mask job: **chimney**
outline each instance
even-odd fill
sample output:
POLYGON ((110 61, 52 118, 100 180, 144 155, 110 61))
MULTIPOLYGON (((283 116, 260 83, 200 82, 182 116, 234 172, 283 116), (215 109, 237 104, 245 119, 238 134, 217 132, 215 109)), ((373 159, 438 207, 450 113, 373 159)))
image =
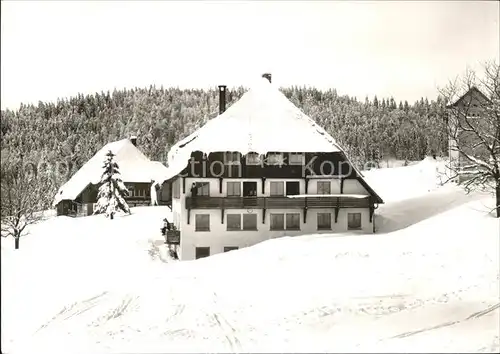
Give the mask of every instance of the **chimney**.
POLYGON ((271 77, 272 79, 271 73, 266 73, 262 74, 262 77, 265 78, 271 83, 271 77))
POLYGON ((220 85, 218 86, 219 90, 219 114, 223 114, 226 109, 226 90, 227 86, 225 85, 220 85))
POLYGON ((135 146, 137 146, 137 137, 134 135, 130 137, 130 139, 131 143, 135 146))

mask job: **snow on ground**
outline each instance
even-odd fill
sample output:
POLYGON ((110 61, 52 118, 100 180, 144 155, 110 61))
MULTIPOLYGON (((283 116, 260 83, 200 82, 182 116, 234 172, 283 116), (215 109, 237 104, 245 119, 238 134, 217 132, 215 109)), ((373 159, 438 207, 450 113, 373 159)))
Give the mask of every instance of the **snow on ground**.
MULTIPOLYGON (((393 158, 387 158, 380 161, 379 162, 379 168, 391 168, 409 166, 413 165, 420 162, 421 161, 416 161, 400 160, 393 158)), ((440 159, 440 157, 437 158, 440 159)))
POLYGON ((154 268, 156 263, 149 261, 160 256, 154 249, 149 236, 158 238, 163 219, 170 212, 167 207, 141 208, 133 208, 133 215, 124 215, 112 221, 107 219, 102 215, 83 218, 55 217, 32 227, 30 234, 20 239, 20 250, 15 251, 13 239, 2 239, 2 348, 9 345, 3 343, 8 338, 18 338, 22 341, 25 333, 38 329, 44 320, 50 318, 66 306, 79 299, 92 296, 101 289, 107 290, 118 287, 131 281, 140 281, 149 270, 154 268), (21 316, 23 321, 16 320, 21 316))
MULTIPOLYGON (((494 352, 499 350, 499 246, 500 222, 485 212, 494 199, 480 194, 466 196, 458 188, 446 187, 430 191, 422 178, 415 178, 414 188, 421 192, 400 189, 400 195, 415 195, 405 200, 389 202, 378 210, 377 223, 380 232, 374 235, 314 235, 273 239, 251 247, 190 262, 167 261, 159 229, 168 209, 163 207, 133 208, 133 214, 111 221, 99 216, 73 219, 62 217, 52 218, 34 227, 31 236, 21 239, 21 249, 14 252, 12 240, 2 240, 2 350, 11 353, 52 352, 129 352, 410 352, 494 352)), ((418 171, 431 175, 436 166, 424 161, 413 166, 393 169, 395 174, 412 176, 418 171)), ((397 189, 389 169, 369 172, 373 181, 378 173, 397 189)), ((379 181, 380 195, 385 199, 383 182, 379 181)))
MULTIPOLYGON (((382 198, 386 203, 389 202, 422 196, 441 187, 441 183, 447 180, 444 175, 445 171, 446 160, 439 158, 436 160, 431 157, 428 157, 419 162, 411 162, 409 166, 401 167, 374 169, 362 172, 366 181, 382 198)), ((450 187, 447 184, 444 188, 450 187)))

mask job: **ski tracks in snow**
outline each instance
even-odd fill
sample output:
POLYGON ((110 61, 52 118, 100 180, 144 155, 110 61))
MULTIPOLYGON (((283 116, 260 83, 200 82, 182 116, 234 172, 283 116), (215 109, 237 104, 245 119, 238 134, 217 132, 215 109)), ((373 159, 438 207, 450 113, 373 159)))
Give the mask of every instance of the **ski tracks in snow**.
POLYGON ((452 321, 447 322, 433 326, 414 331, 406 332, 393 337, 391 339, 399 338, 403 338, 419 334, 425 332, 430 331, 441 328, 451 326, 462 323, 465 321, 474 320, 482 317, 494 311, 500 307, 500 303, 496 304, 485 309, 486 310, 479 311, 471 315, 466 318, 460 320, 452 321))
POLYGON ((186 348, 194 348, 198 345, 202 346, 197 348, 206 348, 208 338, 212 343, 208 345, 211 347, 214 339, 219 338, 220 341, 216 347, 215 351, 222 352, 231 352, 235 353, 243 351, 240 335, 235 326, 226 316, 224 312, 228 309, 211 285, 207 282, 202 280, 194 279, 188 277, 185 282, 181 281, 176 283, 176 286, 169 289, 169 295, 166 300, 174 310, 166 317, 161 335, 165 336, 174 341, 181 338, 189 342, 186 348), (196 293, 191 293, 193 288, 197 289, 196 293), (193 281, 199 284, 194 285, 193 281))
POLYGON ((39 328, 34 332, 36 333, 46 328, 51 325, 55 322, 67 320, 80 315, 90 310, 96 306, 104 297, 108 295, 108 291, 105 291, 100 294, 84 300, 83 301, 75 302, 67 306, 64 306, 62 310, 58 313, 50 320, 45 323, 39 328))
POLYGON ((222 311, 216 311, 220 309, 219 300, 216 292, 212 290, 212 295, 213 311, 209 314, 215 321, 225 337, 232 351, 237 353, 242 351, 242 346, 240 341, 237 335, 238 334, 235 328, 227 319, 222 313, 222 311))

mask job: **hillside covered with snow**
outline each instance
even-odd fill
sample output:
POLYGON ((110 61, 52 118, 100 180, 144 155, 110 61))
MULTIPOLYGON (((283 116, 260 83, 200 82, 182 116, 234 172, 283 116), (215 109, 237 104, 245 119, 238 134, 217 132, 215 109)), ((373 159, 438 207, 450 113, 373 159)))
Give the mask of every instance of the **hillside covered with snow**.
POLYGON ((190 262, 176 262, 168 259, 160 232, 161 220, 169 212, 167 207, 134 207, 132 214, 111 221, 99 216, 81 218, 53 217, 33 227, 30 235, 22 238, 20 250, 14 252, 12 239, 2 239, 2 351, 9 353, 62 353, 119 352, 124 353, 209 352, 498 352, 500 348, 499 221, 488 214, 494 198, 483 194, 466 195, 454 185, 439 187, 439 173, 442 163, 427 159, 411 166, 367 171, 364 176, 386 202, 376 212, 377 233, 368 235, 330 234, 273 239, 251 247, 190 262))

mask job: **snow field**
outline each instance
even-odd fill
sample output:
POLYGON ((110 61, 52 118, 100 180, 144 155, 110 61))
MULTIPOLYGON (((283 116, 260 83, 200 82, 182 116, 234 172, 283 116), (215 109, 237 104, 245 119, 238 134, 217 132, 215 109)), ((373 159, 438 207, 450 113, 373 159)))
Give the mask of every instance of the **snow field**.
POLYGON ((378 234, 368 235, 330 234, 273 239, 251 247, 190 262, 169 262, 159 228, 168 211, 166 207, 132 208, 132 215, 118 216, 112 222, 101 215, 83 218, 52 218, 33 227, 31 235, 21 239, 21 250, 13 251, 13 240, 2 240, 2 349, 11 353, 52 352, 76 353, 246 352, 494 352, 499 350, 499 246, 500 223, 485 212, 493 201, 491 197, 479 194, 467 196, 455 187, 435 187, 437 162, 425 161, 411 166, 366 172, 368 182, 377 181, 383 199, 393 189, 393 199, 377 211, 378 234), (406 173, 416 184, 397 185, 391 172, 401 178, 406 173))

